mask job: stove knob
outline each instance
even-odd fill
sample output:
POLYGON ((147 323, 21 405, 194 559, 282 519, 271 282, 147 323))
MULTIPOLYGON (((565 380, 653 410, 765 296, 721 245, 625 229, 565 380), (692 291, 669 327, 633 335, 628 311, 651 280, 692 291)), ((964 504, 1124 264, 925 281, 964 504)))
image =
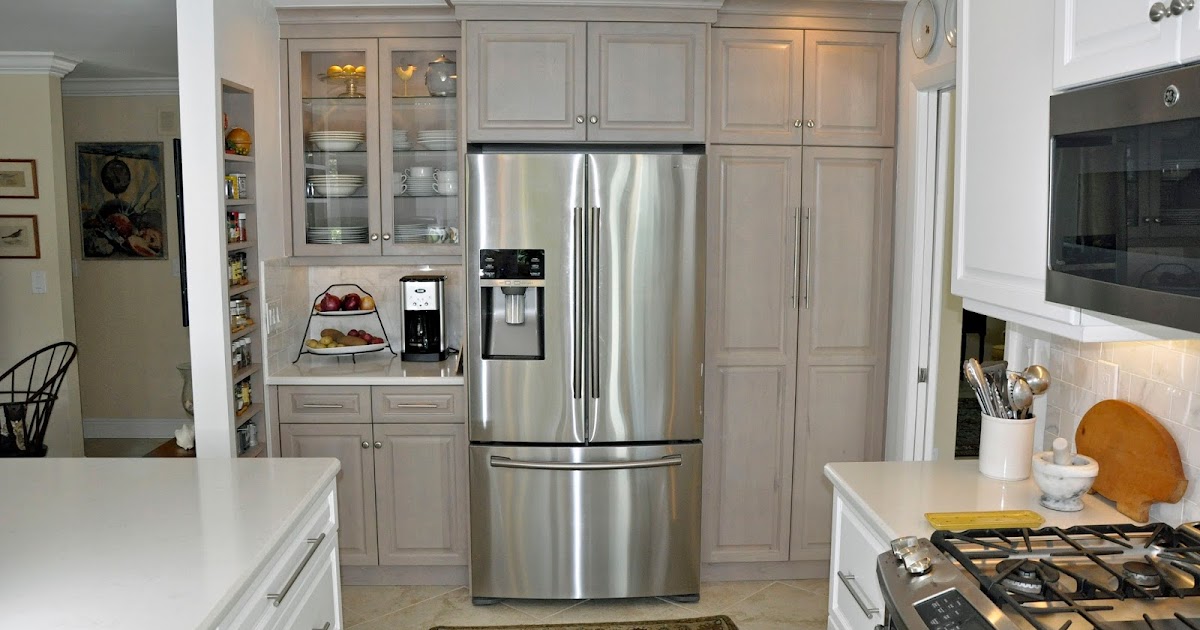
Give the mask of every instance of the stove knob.
POLYGON ((890 544, 893 555, 898 560, 902 560, 906 554, 917 547, 918 539, 913 536, 899 538, 892 540, 890 544))
POLYGON ((932 567, 932 562, 930 558, 916 550, 912 550, 912 552, 905 554, 903 558, 905 568, 910 575, 923 575, 929 572, 932 567))

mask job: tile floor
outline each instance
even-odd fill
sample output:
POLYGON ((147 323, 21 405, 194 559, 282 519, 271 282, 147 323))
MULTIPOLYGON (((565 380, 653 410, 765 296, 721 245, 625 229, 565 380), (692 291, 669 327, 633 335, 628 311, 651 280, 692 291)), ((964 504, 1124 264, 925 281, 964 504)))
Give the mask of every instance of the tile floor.
POLYGON ((166 438, 85 438, 84 443, 85 457, 141 457, 164 442, 166 438))
POLYGON ((728 615, 741 630, 825 630, 827 623, 828 582, 824 580, 707 583, 702 585, 700 602, 693 604, 679 604, 656 598, 620 600, 547 601, 507 600, 492 606, 474 607, 466 588, 447 586, 342 586, 344 628, 357 630, 425 630, 435 625, 483 625, 581 623, 608 621, 640 621, 684 618, 720 614, 728 615))

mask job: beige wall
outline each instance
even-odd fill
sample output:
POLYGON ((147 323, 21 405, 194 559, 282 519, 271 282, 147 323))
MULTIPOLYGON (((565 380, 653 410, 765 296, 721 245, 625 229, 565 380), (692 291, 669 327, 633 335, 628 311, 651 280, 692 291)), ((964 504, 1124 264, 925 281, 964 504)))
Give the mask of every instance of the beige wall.
MULTIPOLYGON (((46 75, 0 75, 0 157, 14 159, 35 159, 38 173, 39 198, 34 200, 0 199, 0 214, 32 214, 37 216, 41 254, 39 259, 0 259, 0 372, 31 352, 51 343, 75 338, 75 313, 72 298, 68 214, 62 122, 60 79, 46 75), (30 273, 42 270, 47 275, 47 293, 32 294, 30 273)), ((73 367, 48 426, 46 438, 50 456, 82 456, 81 418, 78 373, 73 367)))
POLYGON ((79 362, 82 410, 85 421, 96 419, 187 419, 180 404, 181 380, 174 366, 188 360, 188 331, 182 326, 175 196, 174 159, 171 141, 175 134, 158 135, 158 113, 165 110, 178 116, 178 99, 174 96, 79 96, 63 98, 63 121, 71 227, 71 255, 78 265, 74 296, 75 311, 79 314, 76 325, 81 355, 79 362), (164 190, 168 260, 82 260, 76 158, 76 142, 162 142, 164 150, 164 190))

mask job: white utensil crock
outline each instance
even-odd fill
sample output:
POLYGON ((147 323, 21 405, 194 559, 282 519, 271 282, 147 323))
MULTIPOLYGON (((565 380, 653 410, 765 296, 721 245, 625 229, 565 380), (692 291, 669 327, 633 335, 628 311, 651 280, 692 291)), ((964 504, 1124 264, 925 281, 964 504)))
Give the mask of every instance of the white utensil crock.
POLYGON ((1033 441, 1036 418, 1014 419, 996 417, 981 413, 982 419, 979 452, 979 470, 985 476, 1000 480, 1023 480, 1030 476, 1033 451, 1033 441))

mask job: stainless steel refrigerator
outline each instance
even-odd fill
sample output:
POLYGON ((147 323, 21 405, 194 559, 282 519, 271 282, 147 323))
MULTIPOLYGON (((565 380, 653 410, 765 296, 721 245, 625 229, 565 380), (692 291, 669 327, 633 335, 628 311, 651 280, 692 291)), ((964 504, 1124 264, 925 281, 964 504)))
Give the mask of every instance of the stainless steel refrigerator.
POLYGON ((496 598, 608 598, 650 596, 695 597, 699 590, 704 303, 704 156, 675 152, 617 153, 581 152, 469 153, 467 162, 468 362, 471 511, 471 588, 477 604, 496 598))

